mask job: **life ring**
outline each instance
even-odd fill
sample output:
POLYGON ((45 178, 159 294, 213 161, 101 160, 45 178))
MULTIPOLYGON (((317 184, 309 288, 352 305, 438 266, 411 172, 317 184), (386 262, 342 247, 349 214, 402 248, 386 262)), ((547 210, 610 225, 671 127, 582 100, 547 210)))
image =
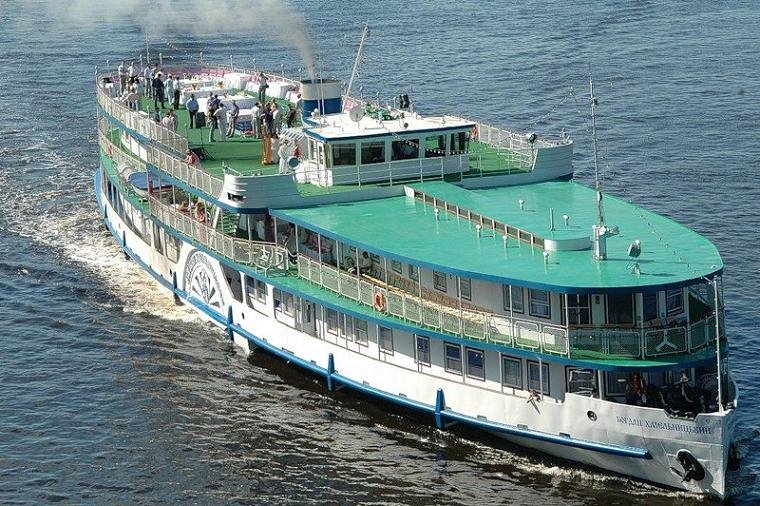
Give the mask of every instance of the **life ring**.
POLYGON ((382 312, 386 311, 385 310, 385 297, 383 293, 379 291, 375 293, 374 300, 374 306, 375 310, 382 312))
POLYGON ((194 213, 196 220, 204 224, 206 220, 206 214, 205 205, 201 202, 196 202, 194 209, 194 213))
POLYGON ((471 139, 478 139, 479 132, 477 126, 473 126, 471 130, 471 139))

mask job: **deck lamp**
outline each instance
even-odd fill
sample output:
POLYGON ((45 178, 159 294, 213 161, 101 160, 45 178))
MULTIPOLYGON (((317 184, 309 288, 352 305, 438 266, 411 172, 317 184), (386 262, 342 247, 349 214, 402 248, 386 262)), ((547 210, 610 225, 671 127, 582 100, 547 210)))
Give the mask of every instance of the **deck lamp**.
POLYGON ((569 227, 569 222, 570 218, 569 215, 565 214, 563 214, 562 217, 563 220, 566 228, 569 227))
POLYGON ((524 210, 524 206, 525 202, 523 199, 519 199, 518 202, 519 206, 521 211, 524 210))

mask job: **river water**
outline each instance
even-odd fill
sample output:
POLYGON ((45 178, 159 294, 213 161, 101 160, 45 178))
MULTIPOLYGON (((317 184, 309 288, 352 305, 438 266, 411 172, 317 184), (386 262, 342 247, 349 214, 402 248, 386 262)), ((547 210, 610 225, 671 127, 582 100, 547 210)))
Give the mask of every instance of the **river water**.
MULTIPOLYGON (((3 1, 0 5, 0 284, 0 503, 133 503, 434 503, 659 504, 703 502, 696 498, 568 464, 460 432, 444 432, 344 391, 328 395, 322 382, 258 352, 246 359, 222 334, 179 306, 123 255, 100 224, 91 184, 97 157, 93 68, 144 51, 144 31, 126 18, 92 26, 73 26, 48 1, 3 1)), ((753 2, 524 2, 426 1, 392 2, 301 2, 322 73, 348 79, 363 22, 369 18, 372 28, 358 82, 365 96, 409 93, 422 112, 454 112, 555 136, 564 128, 575 140, 577 179, 589 183, 592 175, 587 88, 589 71, 594 75, 598 97, 601 166, 606 191, 664 213, 709 237, 723 253, 731 368, 740 388, 740 427, 745 432, 760 426, 757 373, 758 269, 756 265, 760 208, 760 58, 757 53, 760 6, 753 2)), ((205 59, 235 62, 295 72, 301 64, 293 48, 246 33, 199 38, 172 34, 151 36, 152 52, 176 59, 203 51, 205 59)), ((756 442, 743 463, 750 473, 760 472, 756 442)), ((758 485, 735 498, 736 503, 760 502, 758 485)))

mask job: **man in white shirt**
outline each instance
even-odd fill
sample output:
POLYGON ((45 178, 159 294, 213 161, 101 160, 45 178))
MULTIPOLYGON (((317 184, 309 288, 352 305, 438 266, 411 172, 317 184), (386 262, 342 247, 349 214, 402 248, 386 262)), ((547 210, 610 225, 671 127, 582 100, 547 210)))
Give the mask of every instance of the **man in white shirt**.
POLYGON ((255 138, 261 138, 261 110, 260 103, 256 102, 252 109, 252 127, 253 133, 255 138))
POLYGON ((221 103, 214 113, 217 120, 217 125, 221 136, 220 141, 225 142, 226 141, 227 121, 227 110, 223 103, 221 103))
POLYGON ((276 134, 280 134, 282 123, 282 112, 280 108, 275 104, 273 115, 274 131, 276 134))
POLYGON ((122 61, 117 70, 120 81, 120 86, 121 84, 120 90, 123 94, 126 89, 127 91, 127 84, 128 78, 127 69, 125 61, 122 61))
POLYGON ((135 66, 133 61, 131 61, 129 66, 128 69, 128 76, 133 79, 133 80, 137 78, 138 75, 137 70, 135 66))
POLYGON ((175 84, 171 74, 170 74, 165 82, 165 96, 167 100, 172 101, 174 96, 174 84, 175 84))

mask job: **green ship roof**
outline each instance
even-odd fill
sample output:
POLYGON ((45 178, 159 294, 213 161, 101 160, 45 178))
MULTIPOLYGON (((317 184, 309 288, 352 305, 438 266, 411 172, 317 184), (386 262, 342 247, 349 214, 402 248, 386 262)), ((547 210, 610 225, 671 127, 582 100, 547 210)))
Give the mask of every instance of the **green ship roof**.
MULTIPOLYGON (((620 234, 607 239, 608 260, 594 260, 591 250, 549 252, 548 264, 544 262, 543 249, 510 238, 505 249, 501 236, 486 228, 479 239, 474 222, 442 212, 437 222, 431 206, 409 196, 295 209, 272 210, 272 214, 330 237, 388 258, 466 277, 568 293, 603 293, 629 291, 650 291, 682 286, 704 276, 708 277, 720 272, 723 265, 719 253, 712 243, 697 233, 669 219, 608 195, 603 196, 606 224, 619 226, 620 234), (641 240, 640 275, 632 273, 632 260, 627 253, 629 245, 636 239, 641 240)), ((596 223, 596 198, 594 190, 577 183, 562 181, 470 191, 445 182, 410 185, 415 189, 547 239, 583 236, 590 237, 592 224, 596 223), (549 231, 549 207, 555 208, 556 232, 549 231), (568 227, 560 217, 565 214, 571 217, 568 227), (518 202, 522 198, 525 208, 521 211, 518 202)))

